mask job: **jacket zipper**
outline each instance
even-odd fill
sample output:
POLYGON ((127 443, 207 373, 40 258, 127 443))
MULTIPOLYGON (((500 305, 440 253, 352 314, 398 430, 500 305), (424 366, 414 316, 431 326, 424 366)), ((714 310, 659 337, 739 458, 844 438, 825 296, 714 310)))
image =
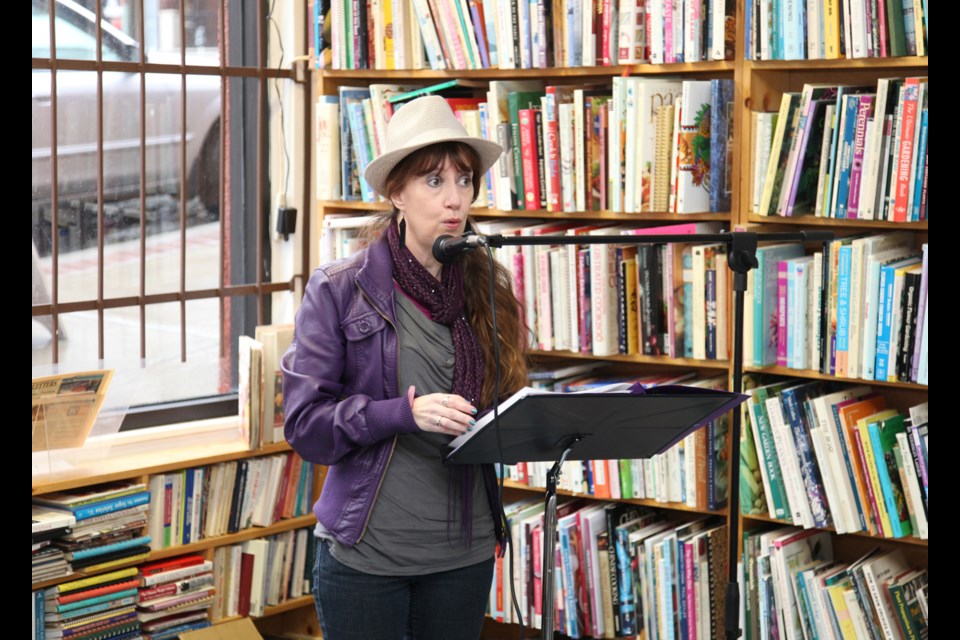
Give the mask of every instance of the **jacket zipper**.
MULTIPOLYGON (((374 507, 386 475, 386 471, 391 461, 397 442, 399 434, 395 434, 393 438, 387 460, 377 486, 373 500, 371 503, 361 531, 357 541, 358 544, 365 535, 374 507)), ((367 301, 384 319, 393 329, 398 337, 398 332, 396 326, 378 306, 374 302, 357 282, 356 285, 361 294, 367 301)), ((396 364, 396 372, 395 379, 399 382, 399 353, 397 353, 396 364)))

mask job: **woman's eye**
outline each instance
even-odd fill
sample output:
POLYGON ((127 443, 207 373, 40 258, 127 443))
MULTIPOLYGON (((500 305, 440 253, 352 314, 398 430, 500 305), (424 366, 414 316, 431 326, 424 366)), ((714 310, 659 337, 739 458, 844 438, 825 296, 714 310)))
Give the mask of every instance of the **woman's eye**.
POLYGON ((439 185, 440 181, 439 177, 435 176, 432 176, 428 177, 427 182, 428 186, 434 187, 439 185))
POLYGON ((464 186, 464 187, 473 185, 472 184, 472 177, 468 176, 462 176, 459 181, 460 186, 464 186))

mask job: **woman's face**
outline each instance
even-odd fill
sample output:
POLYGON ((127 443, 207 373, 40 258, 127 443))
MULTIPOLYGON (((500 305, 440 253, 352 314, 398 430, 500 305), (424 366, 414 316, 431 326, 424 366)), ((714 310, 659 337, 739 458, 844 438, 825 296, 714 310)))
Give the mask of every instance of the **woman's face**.
POLYGON ((440 169, 421 176, 414 176, 391 199, 406 221, 406 245, 422 265, 438 279, 442 266, 433 256, 432 248, 436 239, 443 235, 459 236, 464 232, 467 214, 472 203, 474 190, 471 171, 462 171, 446 159, 440 169))

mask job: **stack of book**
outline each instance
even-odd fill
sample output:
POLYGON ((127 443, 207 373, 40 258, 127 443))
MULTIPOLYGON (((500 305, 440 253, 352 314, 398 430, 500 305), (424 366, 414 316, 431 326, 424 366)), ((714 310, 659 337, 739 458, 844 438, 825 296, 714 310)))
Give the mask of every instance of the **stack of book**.
POLYGON ((138 571, 136 566, 60 584, 43 592, 43 624, 46 637, 80 638, 93 637, 97 637, 128 638, 139 637, 140 625, 135 608, 138 583, 138 571))
POLYGON ((140 587, 137 599, 136 616, 142 626, 143 638, 147 640, 158 640, 173 638, 186 631, 211 625, 208 610, 213 602, 215 590, 214 584, 213 563, 200 555, 193 554, 145 564, 140 569, 140 587))
POLYGON ((63 553, 59 547, 53 546, 52 542, 61 536, 71 532, 76 523, 76 518, 71 513, 34 504, 32 508, 32 564, 33 572, 32 581, 37 582, 62 576, 67 575, 70 570, 63 553))
POLYGON ((35 496, 32 502, 73 516, 75 523, 70 533, 66 533, 53 540, 52 545, 61 550, 72 571, 84 570, 95 571, 146 558, 149 552, 150 537, 142 534, 147 522, 146 511, 151 496, 145 484, 128 481, 118 481, 94 486, 35 496))

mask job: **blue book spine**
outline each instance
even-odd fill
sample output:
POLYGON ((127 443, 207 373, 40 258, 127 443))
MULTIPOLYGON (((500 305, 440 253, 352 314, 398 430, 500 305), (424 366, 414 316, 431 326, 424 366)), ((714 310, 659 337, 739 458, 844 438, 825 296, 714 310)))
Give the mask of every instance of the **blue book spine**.
MULTIPOLYGON (((745 46, 744 44, 745 60, 754 60, 753 51, 753 22, 754 18, 753 13, 753 0, 748 0, 745 2, 744 19, 745 28, 744 35, 745 46)), ((708 43, 712 41, 708 39, 708 43)), ((708 2, 708 5, 713 4, 708 2)))
POLYGON ((852 246, 848 244, 840 246, 838 257, 837 321, 836 338, 836 350, 839 357, 840 352, 849 353, 850 296, 851 259, 852 255, 852 246))
POLYGON ((142 536, 114 543, 72 551, 71 560, 80 560, 130 548, 149 544, 151 540, 151 536, 142 536))
POLYGON ((321 14, 321 5, 324 3, 320 0, 315 0, 313 7, 313 14, 311 18, 313 21, 313 41, 315 56, 315 68, 321 68, 323 59, 322 52, 322 45, 323 17, 321 14))
POLYGON ((874 376, 875 380, 886 381, 890 356, 889 352, 891 336, 893 284, 895 267, 890 265, 881 266, 877 327, 876 354, 874 376))
POLYGON ((686 588, 687 584, 685 571, 686 567, 685 547, 688 543, 681 540, 677 540, 676 557, 677 594, 678 608, 679 632, 681 638, 689 638, 688 623, 688 619, 689 613, 687 607, 686 588))
POLYGON ((33 591, 34 619, 34 640, 45 640, 45 590, 41 590, 33 591))
POLYGON ((910 221, 920 221, 920 212, 923 180, 926 169, 927 139, 927 133, 928 109, 923 109, 920 118, 920 131, 917 152, 917 158, 914 188, 914 197, 910 221))
POLYGON ((569 527, 558 527, 562 561, 564 592, 566 609, 567 633, 574 637, 579 637, 579 629, 577 611, 577 593, 572 562, 575 558, 571 554, 569 527))
MULTIPOLYGON (((583 3, 575 2, 569 2, 567 5, 567 29, 568 37, 567 56, 568 58, 566 66, 582 66, 583 61, 582 52, 582 17, 583 3)), ((524 4, 521 0, 520 5, 524 4)))
POLYGON ((773 60, 782 60, 784 55, 783 48, 783 33, 784 29, 783 16, 783 9, 782 5, 785 0, 771 0, 771 23, 770 27, 771 35, 771 55, 773 60))
POLYGON ((100 603, 108 602, 119 599, 136 596, 138 592, 138 588, 131 588, 109 594, 94 597, 57 606, 57 612, 62 613, 76 610, 100 603))
POLYGON ((805 423, 805 414, 801 409, 801 404, 819 389, 815 384, 797 388, 784 389, 779 396, 785 411, 798 455, 802 480, 810 505, 816 527, 830 527, 831 519, 819 471, 816 464, 808 427, 805 423))
POLYGON ((902 525, 899 514, 901 510, 897 507, 894 491, 886 461, 886 455, 893 456, 892 452, 885 454, 880 438, 880 423, 872 422, 867 425, 870 438, 870 445, 874 450, 874 458, 877 474, 880 481, 882 498, 885 504, 889 517, 894 538, 899 538, 909 533, 909 526, 905 529, 902 525))
POLYGON ((733 81, 728 79, 713 79, 711 83, 711 104, 710 189, 710 212, 725 212, 730 210, 732 199, 732 188, 729 180, 732 155, 732 126, 731 117, 733 113, 733 81))
POLYGON ((781 4, 783 11, 783 60, 800 60, 805 58, 805 51, 803 33, 803 7, 801 3, 805 0, 783 0, 781 4))
POLYGON ((660 565, 660 574, 663 580, 659 590, 664 602, 664 612, 666 623, 667 636, 665 640, 675 640, 675 632, 677 612, 674 606, 674 589, 673 578, 674 564, 673 560, 675 540, 669 537, 661 543, 662 551, 662 559, 660 565))
POLYGON ((633 573, 631 567, 631 560, 628 549, 628 530, 619 526, 615 530, 615 543, 617 571, 619 591, 618 595, 622 636, 635 635, 637 626, 635 617, 636 611, 634 600, 633 573))
POLYGON ((186 544, 190 542, 192 523, 193 496, 194 484, 194 469, 186 469, 185 476, 183 499, 183 508, 181 511, 181 520, 182 524, 181 528, 182 534, 180 544, 186 544))
POLYGON ((80 608, 66 612, 62 612, 61 616, 64 621, 119 607, 135 604, 137 599, 132 596, 128 596, 118 599, 80 608))
POLYGON ((853 143, 856 127, 856 116, 859 103, 859 96, 855 95, 844 96, 845 119, 843 132, 838 142, 837 182, 836 205, 833 216, 839 219, 844 219, 848 216, 846 211, 849 193, 850 176, 852 167, 853 143))
MULTIPOLYGON (((764 344, 763 340, 764 308, 764 301, 763 296, 765 275, 765 271, 763 267, 765 258, 765 251, 762 247, 758 247, 755 254, 758 262, 758 266, 754 269, 753 322, 753 335, 754 345, 753 350, 754 358, 753 365, 758 367, 763 365, 764 344)), ((687 334, 692 336, 692 322, 687 334)), ((685 293, 685 300, 691 299, 685 293)))
POLYGON ((361 189, 362 198, 363 202, 375 202, 376 195, 365 179, 363 174, 366 167, 371 160, 369 152, 368 139, 365 123, 362 102, 353 102, 348 105, 348 114, 354 153, 357 160, 357 171, 361 189))
POLYGON ((482 68, 490 68, 490 60, 488 54, 488 49, 487 40, 484 33, 485 25, 481 22, 477 6, 475 1, 469 1, 471 18, 476 36, 482 68))
POLYGON ((519 0, 517 3, 520 34, 520 56, 517 67, 525 69, 532 68, 531 18, 529 1, 525 0, 519 0))
POLYGON ((77 521, 97 516, 112 513, 124 509, 148 503, 150 499, 150 491, 142 491, 136 493, 107 500, 77 507, 73 511, 75 517, 77 521))
POLYGON ((496 14, 495 7, 491 5, 490 10, 485 10, 484 15, 487 46, 488 46, 489 64, 490 68, 499 68, 499 59, 496 33, 497 35, 496 22, 496 14))

